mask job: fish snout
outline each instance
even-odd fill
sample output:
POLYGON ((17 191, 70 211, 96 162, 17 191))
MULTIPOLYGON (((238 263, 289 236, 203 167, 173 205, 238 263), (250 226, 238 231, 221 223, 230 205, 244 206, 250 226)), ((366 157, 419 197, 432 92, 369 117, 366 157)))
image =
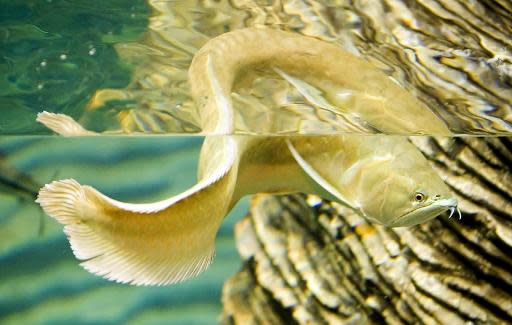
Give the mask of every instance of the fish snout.
POLYGON ((450 197, 452 198, 440 199, 436 200, 435 204, 439 205, 440 206, 444 206, 448 208, 455 208, 458 206, 458 202, 456 198, 450 197))
POLYGON ((413 210, 403 215, 387 226, 394 227, 398 227, 411 226, 419 224, 425 222, 434 218, 447 211, 454 212, 449 215, 451 216, 456 210, 461 218, 460 210, 458 208, 458 203, 457 199, 452 197, 448 198, 436 198, 429 204, 413 210))
POLYGON ((447 207, 447 211, 450 211, 449 216, 450 219, 456 211, 458 215, 460 220, 462 219, 462 215, 460 210, 458 207, 458 202, 456 198, 441 199, 441 195, 436 195, 434 198, 434 204, 441 206, 447 207))

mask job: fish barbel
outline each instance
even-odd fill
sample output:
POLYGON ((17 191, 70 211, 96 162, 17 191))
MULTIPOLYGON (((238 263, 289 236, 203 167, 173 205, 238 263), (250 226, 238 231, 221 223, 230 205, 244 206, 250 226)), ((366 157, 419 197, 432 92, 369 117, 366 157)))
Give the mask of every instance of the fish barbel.
MULTIPOLYGON (((350 135, 282 137, 233 135, 233 109, 230 95, 236 78, 246 70, 256 66, 273 70, 299 89, 299 79, 323 90, 333 109, 349 109, 381 132, 399 134, 431 134, 446 135, 450 133, 445 124, 421 102, 368 62, 345 51, 337 45, 300 35, 267 28, 248 28, 227 33, 211 40, 196 54, 189 69, 189 81, 205 136, 200 155, 197 184, 180 194, 159 202, 144 204, 124 203, 108 197, 90 186, 82 185, 71 179, 52 182, 41 189, 37 201, 46 213, 62 223, 74 253, 86 270, 115 281, 143 285, 160 285, 178 282, 198 274, 207 268, 213 259, 215 237, 224 217, 241 197, 254 193, 309 193, 344 204, 369 220, 389 226, 409 226, 423 222, 457 206, 457 202, 446 185, 434 171, 420 152, 404 136, 366 136, 350 135)), ((44 112, 39 114, 38 120, 61 135, 93 135, 68 116, 44 112)))

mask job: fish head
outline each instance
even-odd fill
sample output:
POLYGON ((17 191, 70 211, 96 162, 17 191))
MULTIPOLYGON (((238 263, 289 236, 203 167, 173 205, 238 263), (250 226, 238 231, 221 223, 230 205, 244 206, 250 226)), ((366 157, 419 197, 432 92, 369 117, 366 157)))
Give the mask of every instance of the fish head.
POLYGON ((296 140, 293 144, 288 140, 288 146, 294 158, 315 184, 307 193, 313 193, 351 208, 370 221, 392 227, 411 226, 427 221, 448 210, 455 211, 458 202, 448 187, 419 150, 404 137, 400 136, 344 136, 311 138, 302 143, 296 140), (324 152, 307 152, 306 148, 315 148, 324 152))
POLYGON ((457 207, 457 200, 446 184, 430 165, 424 156, 414 147, 410 144, 410 150, 406 150, 392 156, 388 159, 377 161, 367 167, 361 176, 359 193, 363 193, 358 200, 360 213, 370 220, 391 227, 413 226, 432 219, 449 210, 454 211, 457 207))

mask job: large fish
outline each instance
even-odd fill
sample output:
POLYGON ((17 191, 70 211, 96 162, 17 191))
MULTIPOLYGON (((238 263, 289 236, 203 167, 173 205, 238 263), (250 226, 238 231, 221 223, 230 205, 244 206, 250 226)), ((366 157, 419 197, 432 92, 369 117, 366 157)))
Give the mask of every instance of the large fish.
MULTIPOLYGON (((275 193, 303 192, 317 195, 350 207, 369 220, 389 226, 409 226, 426 221, 448 210, 454 211, 458 203, 446 185, 434 171, 419 151, 403 136, 371 136, 349 135, 281 137, 229 135, 233 132, 233 110, 230 96, 234 82, 253 66, 271 68, 300 89, 299 80, 324 90, 334 109, 349 108, 381 132, 400 133, 450 134, 446 125, 424 105, 369 63, 346 52, 339 47, 313 38, 266 28, 250 28, 224 34, 210 41, 196 54, 189 70, 189 79, 206 137, 200 155, 197 184, 181 194, 159 202, 144 204, 129 204, 109 198, 90 186, 82 185, 72 179, 56 181, 41 189, 37 200, 46 213, 62 223, 76 257, 84 261, 81 265, 91 272, 119 282, 154 285, 175 283, 200 273, 210 264, 213 257, 215 236, 225 215, 242 196, 258 192, 275 193)), ((66 115, 43 112, 37 119, 61 135, 93 135, 66 115)))

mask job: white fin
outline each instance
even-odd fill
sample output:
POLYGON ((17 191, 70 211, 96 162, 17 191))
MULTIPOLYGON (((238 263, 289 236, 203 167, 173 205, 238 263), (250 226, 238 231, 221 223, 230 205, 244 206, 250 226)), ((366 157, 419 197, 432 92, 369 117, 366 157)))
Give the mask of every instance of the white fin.
POLYGON ((328 181, 310 164, 305 160, 294 146, 288 138, 286 141, 288 147, 294 158, 308 176, 314 181, 332 197, 325 197, 325 198, 337 201, 345 205, 355 209, 359 207, 357 207, 334 186, 328 181))
POLYGON ((44 125, 53 131, 60 135, 67 136, 86 136, 97 135, 97 133, 84 129, 81 125, 69 116, 64 114, 58 114, 44 111, 37 114, 36 120, 44 125))
POLYGON ((76 258, 86 261, 80 264, 90 272, 115 281, 140 285, 163 285, 179 282, 200 273, 208 267, 214 256, 214 242, 217 231, 230 206, 236 180, 237 164, 237 145, 231 138, 219 139, 224 146, 216 146, 223 151, 223 160, 218 162, 216 169, 207 175, 197 184, 185 192, 166 200, 149 204, 129 204, 114 200, 102 194, 90 186, 84 186, 71 179, 53 182, 40 190, 37 201, 47 213, 65 226, 64 230, 67 235, 76 258))

